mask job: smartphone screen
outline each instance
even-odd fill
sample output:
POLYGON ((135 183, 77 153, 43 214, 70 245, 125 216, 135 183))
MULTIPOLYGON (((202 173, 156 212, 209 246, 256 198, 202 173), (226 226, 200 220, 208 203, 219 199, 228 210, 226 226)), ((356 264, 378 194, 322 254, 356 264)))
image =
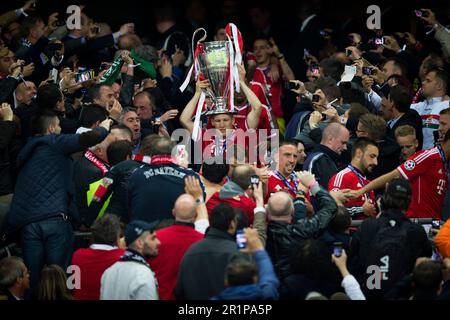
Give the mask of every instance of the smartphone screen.
POLYGON ((247 246, 247 239, 245 238, 243 230, 238 230, 236 234, 236 242, 238 249, 245 249, 247 246))
POLYGON ((337 257, 340 257, 342 255, 343 245, 341 242, 337 242, 333 244, 333 255, 337 257))

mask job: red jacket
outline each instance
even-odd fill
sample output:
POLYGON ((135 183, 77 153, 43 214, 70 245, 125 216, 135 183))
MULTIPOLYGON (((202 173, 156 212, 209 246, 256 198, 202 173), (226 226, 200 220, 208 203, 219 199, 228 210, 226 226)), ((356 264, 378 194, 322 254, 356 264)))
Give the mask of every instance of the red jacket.
POLYGON ((77 300, 99 300, 100 296, 100 289, 101 279, 103 272, 116 262, 123 256, 125 250, 117 248, 110 250, 105 250, 89 248, 83 248, 78 250, 73 254, 72 261, 72 265, 78 266, 80 268, 81 280, 81 289, 74 289, 74 298, 77 300))
POLYGON ((176 222, 175 225, 165 228, 156 231, 157 238, 161 242, 157 256, 148 260, 152 270, 155 274, 158 283, 160 300, 175 300, 174 290, 175 290, 178 272, 180 263, 185 253, 190 247, 194 243, 204 238, 204 235, 196 231, 192 225, 180 222, 176 222))

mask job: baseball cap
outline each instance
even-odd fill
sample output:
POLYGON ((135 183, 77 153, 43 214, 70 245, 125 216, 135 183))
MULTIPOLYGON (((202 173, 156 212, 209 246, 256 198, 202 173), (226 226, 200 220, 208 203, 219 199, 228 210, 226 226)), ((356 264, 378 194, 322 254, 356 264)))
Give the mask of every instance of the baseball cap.
POLYGON ((411 197, 412 193, 411 187, 408 180, 398 178, 393 180, 389 183, 388 184, 385 193, 390 195, 390 196, 394 198, 405 199, 411 197))
POLYGON ((125 240, 127 246, 131 244, 137 239, 146 231, 153 231, 159 223, 159 221, 155 221, 150 223, 140 220, 134 220, 127 225, 124 232, 125 240))

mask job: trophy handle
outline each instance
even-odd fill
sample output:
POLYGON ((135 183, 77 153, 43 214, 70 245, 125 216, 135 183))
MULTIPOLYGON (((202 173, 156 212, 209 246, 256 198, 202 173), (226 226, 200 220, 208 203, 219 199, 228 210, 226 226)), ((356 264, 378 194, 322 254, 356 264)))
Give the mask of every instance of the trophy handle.
POLYGON ((203 28, 199 28, 195 30, 192 37, 192 57, 196 56, 195 55, 195 50, 196 46, 194 46, 194 42, 196 34, 201 31, 203 31, 204 34, 203 37, 198 40, 197 43, 198 45, 198 43, 203 41, 206 40, 207 36, 207 31, 203 28))

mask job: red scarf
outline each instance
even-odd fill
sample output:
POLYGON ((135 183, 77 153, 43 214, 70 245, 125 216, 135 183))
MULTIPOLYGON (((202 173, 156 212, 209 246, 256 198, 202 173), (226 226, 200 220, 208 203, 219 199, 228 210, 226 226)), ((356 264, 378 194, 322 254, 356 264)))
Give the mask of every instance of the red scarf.
POLYGON ((94 155, 91 151, 87 150, 84 155, 84 157, 92 163, 98 168, 102 171, 102 175, 104 176, 109 170, 109 167, 106 165, 94 155))
POLYGON ((167 156, 168 155, 164 156, 155 156, 151 157, 151 161, 150 164, 177 164, 177 162, 175 158, 171 156, 167 156))
POLYGON ((132 160, 148 164, 151 164, 151 157, 146 155, 136 154, 134 155, 132 155, 132 160))

